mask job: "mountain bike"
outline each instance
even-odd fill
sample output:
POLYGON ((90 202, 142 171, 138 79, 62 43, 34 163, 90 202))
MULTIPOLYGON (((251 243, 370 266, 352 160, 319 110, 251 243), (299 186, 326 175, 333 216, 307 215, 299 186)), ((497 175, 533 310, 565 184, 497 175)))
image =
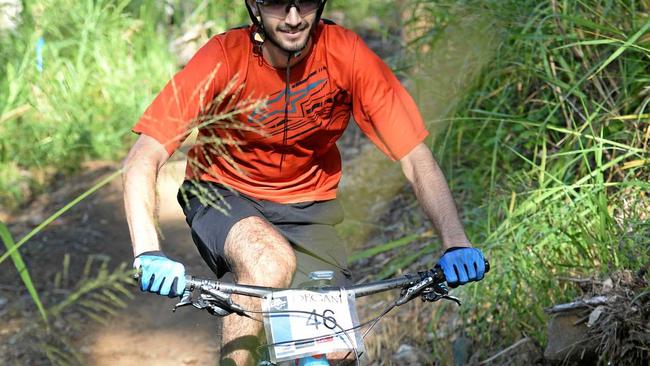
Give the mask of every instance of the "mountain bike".
MULTIPOLYGON (((235 314, 257 320, 253 315, 262 315, 267 338, 267 344, 269 359, 261 361, 260 365, 285 365, 318 366, 330 365, 324 354, 335 352, 347 352, 346 359, 354 353, 354 361, 358 366, 360 356, 364 353, 363 339, 378 322, 395 307, 400 306, 418 297, 427 303, 445 299, 461 304, 459 299, 450 295, 442 270, 437 265, 434 269, 413 274, 406 274, 401 277, 354 285, 345 288, 330 286, 333 275, 332 271, 322 271, 312 272, 310 276, 311 280, 296 289, 285 289, 235 284, 196 278, 192 276, 187 276, 187 285, 180 302, 174 306, 173 312, 181 307, 190 306, 208 311, 211 315, 220 316, 235 314), (387 291, 400 288, 400 296, 390 304, 376 318, 360 324, 355 307, 355 298, 387 291), (243 308, 231 300, 231 294, 262 298, 262 311, 243 308), (368 328, 362 335, 360 330, 364 328, 368 328)), ((489 270, 489 262, 485 262, 486 274, 489 270)))

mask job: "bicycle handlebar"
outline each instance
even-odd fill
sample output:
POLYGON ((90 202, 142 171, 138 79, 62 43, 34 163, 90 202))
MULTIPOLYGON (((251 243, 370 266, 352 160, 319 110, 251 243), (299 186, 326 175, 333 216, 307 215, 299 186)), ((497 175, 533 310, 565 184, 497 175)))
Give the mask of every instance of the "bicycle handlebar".
MULTIPOLYGON (((337 291, 344 290, 356 297, 361 297, 397 288, 401 289, 400 296, 382 312, 382 314, 373 321, 365 324, 371 324, 367 332, 389 311, 393 308, 404 304, 417 297, 421 297, 423 301, 435 302, 441 299, 445 299, 453 301, 460 305, 459 299, 449 295, 444 274, 441 268, 437 265, 433 269, 415 274, 406 274, 397 278, 343 287, 326 286, 322 287, 309 288, 305 290, 330 291, 337 291)), ((195 278, 191 276, 186 276, 187 284, 180 302, 174 306, 173 311, 180 307, 190 305, 196 308, 207 310, 210 314, 218 316, 226 316, 233 313, 251 318, 250 310, 245 309, 232 301, 230 295, 235 294, 253 297, 262 298, 275 292, 292 289, 244 285, 195 278), (192 293, 197 287, 201 293, 198 298, 192 300, 192 293)), ((485 272, 490 271, 490 265, 486 259, 485 264, 485 272)))
MULTIPOLYGON (((441 284, 445 282, 445 276, 438 265, 434 269, 416 274, 406 274, 401 277, 392 279, 384 280, 363 284, 352 285, 344 288, 349 292, 353 293, 355 297, 361 297, 397 288, 409 288, 411 295, 415 295, 424 289, 433 285, 441 284)), ((237 284, 196 278, 192 276, 186 276, 187 283, 185 291, 191 291, 196 288, 207 289, 220 292, 224 294, 235 294, 261 298, 274 292, 290 289, 286 288, 277 288, 237 284)), ((328 286, 326 287, 318 287, 318 290, 324 291, 341 289, 341 287, 328 286)), ((486 273, 489 271, 490 267, 489 263, 486 259, 485 263, 486 273)))

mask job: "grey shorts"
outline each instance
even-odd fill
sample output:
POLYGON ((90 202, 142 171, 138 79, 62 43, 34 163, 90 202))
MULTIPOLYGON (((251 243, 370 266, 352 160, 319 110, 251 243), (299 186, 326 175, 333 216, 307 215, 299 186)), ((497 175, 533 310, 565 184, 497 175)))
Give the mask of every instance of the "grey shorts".
POLYGON ((343 220, 343 211, 337 200, 282 204, 264 200, 259 200, 228 189, 221 185, 209 182, 185 181, 179 191, 177 198, 186 217, 186 221, 190 227, 193 240, 200 254, 219 279, 227 272, 231 272, 232 268, 224 251, 225 242, 230 229, 242 219, 253 216, 260 217, 268 222, 289 241, 293 248, 297 259, 297 268, 292 285, 296 286, 307 280, 310 272, 320 270, 332 270, 335 274, 335 283, 342 285, 349 283, 350 273, 347 267, 347 257, 344 244, 335 231, 334 226, 343 220))

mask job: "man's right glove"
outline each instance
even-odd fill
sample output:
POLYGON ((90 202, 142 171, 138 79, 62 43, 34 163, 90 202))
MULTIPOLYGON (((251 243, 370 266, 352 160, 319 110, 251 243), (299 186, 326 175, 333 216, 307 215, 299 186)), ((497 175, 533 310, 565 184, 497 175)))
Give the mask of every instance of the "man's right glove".
POLYGON ((453 247, 446 250, 440 259, 438 263, 443 271, 447 282, 450 287, 456 287, 472 281, 478 281, 483 279, 486 270, 485 265, 485 260, 483 254, 480 249, 471 247, 453 247))
POLYGON ((139 277, 139 283, 141 291, 145 291, 171 297, 182 296, 186 285, 185 270, 183 265, 166 257, 162 251, 151 251, 142 253, 135 258, 133 267, 140 272, 139 277))

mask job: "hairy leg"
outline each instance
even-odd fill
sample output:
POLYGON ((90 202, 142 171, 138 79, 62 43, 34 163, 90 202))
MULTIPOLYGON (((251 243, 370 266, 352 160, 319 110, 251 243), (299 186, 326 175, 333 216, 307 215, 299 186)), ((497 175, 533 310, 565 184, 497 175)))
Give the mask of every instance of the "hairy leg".
MULTIPOLYGON (((275 287, 289 287, 296 268, 296 258, 289 242, 275 229, 266 221, 258 217, 248 217, 238 222, 231 228, 225 243, 225 254, 232 267, 236 283, 275 287)), ((247 318, 231 315, 223 319, 222 338, 221 365, 253 365, 255 361, 254 355, 259 343, 259 335, 262 329, 262 323, 247 318)), ((244 296, 233 296, 233 300, 245 309, 260 310, 260 300, 244 296)))

